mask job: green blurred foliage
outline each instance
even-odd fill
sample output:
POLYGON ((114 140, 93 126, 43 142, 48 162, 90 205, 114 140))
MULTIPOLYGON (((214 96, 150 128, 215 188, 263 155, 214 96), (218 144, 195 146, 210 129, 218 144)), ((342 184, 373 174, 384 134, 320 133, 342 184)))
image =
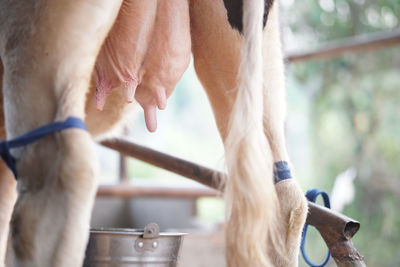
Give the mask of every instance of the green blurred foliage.
MULTIPOLYGON (((367 266, 400 266, 400 258, 397 254, 400 248, 400 107, 400 45, 385 49, 345 55, 335 59, 303 62, 295 63, 289 67, 289 72, 295 80, 295 84, 309 97, 310 136, 312 149, 312 162, 313 176, 318 177, 317 185, 329 191, 337 175, 350 166, 357 168, 356 195, 354 202, 345 208, 344 213, 360 221, 362 228, 354 239, 355 245, 364 256, 367 266)), ((284 13, 292 35, 297 39, 300 47, 309 47, 313 45, 356 35, 363 35, 381 31, 387 31, 399 27, 400 15, 400 0, 305 0, 303 1, 283 1, 284 13)), ((291 93, 289 89, 289 102, 291 93)))

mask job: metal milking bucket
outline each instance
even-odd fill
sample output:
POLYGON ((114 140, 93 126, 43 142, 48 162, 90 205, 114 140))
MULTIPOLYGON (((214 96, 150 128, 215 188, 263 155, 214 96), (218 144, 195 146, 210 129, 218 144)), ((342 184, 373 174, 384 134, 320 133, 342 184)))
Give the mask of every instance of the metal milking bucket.
POLYGON ((84 267, 136 267, 140 266, 147 267, 172 267, 177 266, 179 255, 179 251, 185 234, 179 233, 160 233, 158 225, 154 223, 150 223, 143 230, 133 229, 93 229, 91 230, 84 263, 84 267))

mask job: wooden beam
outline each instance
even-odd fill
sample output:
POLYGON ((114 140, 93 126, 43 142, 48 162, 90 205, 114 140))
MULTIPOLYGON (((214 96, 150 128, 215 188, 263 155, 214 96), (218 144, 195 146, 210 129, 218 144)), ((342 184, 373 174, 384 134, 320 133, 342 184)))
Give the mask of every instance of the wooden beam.
POLYGON ((317 59, 326 59, 338 57, 346 53, 352 53, 364 51, 369 50, 375 50, 391 46, 400 44, 400 28, 390 31, 366 35, 362 35, 321 44, 314 48, 302 50, 294 52, 288 52, 285 59, 289 62, 296 62, 317 59))
POLYGON ((101 142, 102 145, 112 149, 118 151, 124 155, 136 158, 143 161, 166 170, 173 172, 196 181, 202 184, 212 188, 220 189, 226 179, 226 174, 221 173, 214 170, 191 162, 186 160, 163 153, 122 139, 111 139, 101 142))
POLYGON ((186 188, 169 187, 151 186, 136 186, 126 183, 122 183, 117 185, 103 185, 99 186, 97 193, 97 197, 107 197, 124 198, 126 199, 138 197, 167 198, 189 198, 194 199, 202 197, 212 197, 223 196, 220 192, 216 190, 208 188, 192 188, 194 187, 186 188))

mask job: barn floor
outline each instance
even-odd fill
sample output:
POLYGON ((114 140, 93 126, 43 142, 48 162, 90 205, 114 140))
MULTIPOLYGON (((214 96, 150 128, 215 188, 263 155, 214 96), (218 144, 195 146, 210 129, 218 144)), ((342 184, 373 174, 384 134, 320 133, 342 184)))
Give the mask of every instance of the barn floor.
POLYGON ((225 267, 224 236, 223 230, 213 232, 191 232, 189 231, 187 236, 185 236, 181 252, 180 258, 179 267, 225 267))

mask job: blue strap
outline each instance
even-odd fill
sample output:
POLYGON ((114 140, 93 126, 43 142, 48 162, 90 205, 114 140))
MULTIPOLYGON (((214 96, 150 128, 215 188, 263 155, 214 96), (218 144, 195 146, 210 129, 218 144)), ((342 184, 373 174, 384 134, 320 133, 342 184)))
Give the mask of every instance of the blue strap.
MULTIPOLYGON (((311 262, 306 253, 305 248, 305 243, 308 226, 308 224, 305 224, 302 234, 301 247, 301 251, 304 259, 307 264, 312 267, 321 267, 326 265, 329 260, 330 256, 330 252, 328 249, 328 253, 326 258, 324 262, 320 264, 315 264, 311 262)), ((329 195, 325 192, 321 190, 317 189, 311 189, 306 192, 306 198, 310 201, 314 203, 315 203, 318 196, 319 195, 321 195, 323 199, 324 205, 325 207, 330 208, 330 204, 329 195)))
POLYGON ((274 183, 276 184, 281 181, 292 178, 291 172, 287 162, 284 161, 274 162, 274 183))
POLYGON ((15 165, 16 159, 10 154, 10 149, 25 146, 32 143, 37 141, 55 132, 56 132, 71 128, 76 128, 84 130, 87 130, 86 126, 83 120, 79 118, 75 117, 69 117, 64 121, 51 123, 41 127, 33 130, 20 136, 8 141, 3 139, 0 143, 0 155, 6 164, 10 169, 13 173, 17 180, 17 174, 15 165))

